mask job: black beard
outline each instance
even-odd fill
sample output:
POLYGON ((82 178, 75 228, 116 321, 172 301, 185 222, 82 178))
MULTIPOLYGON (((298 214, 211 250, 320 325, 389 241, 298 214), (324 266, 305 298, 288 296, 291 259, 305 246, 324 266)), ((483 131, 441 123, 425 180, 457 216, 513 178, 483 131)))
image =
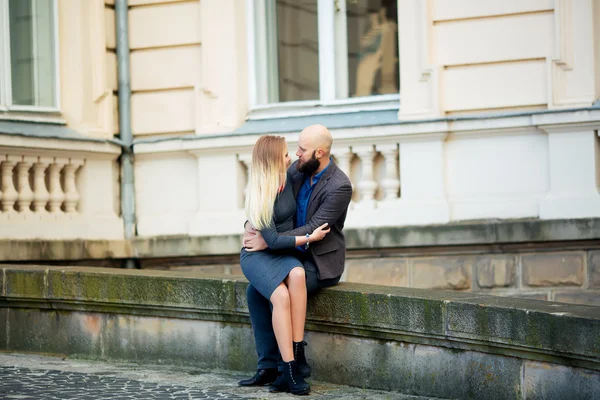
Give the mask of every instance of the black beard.
POLYGON ((317 159, 315 155, 316 151, 313 151, 313 153, 310 160, 303 164, 299 163, 297 168, 299 172, 309 175, 311 175, 316 171, 317 171, 320 166, 319 160, 317 159))

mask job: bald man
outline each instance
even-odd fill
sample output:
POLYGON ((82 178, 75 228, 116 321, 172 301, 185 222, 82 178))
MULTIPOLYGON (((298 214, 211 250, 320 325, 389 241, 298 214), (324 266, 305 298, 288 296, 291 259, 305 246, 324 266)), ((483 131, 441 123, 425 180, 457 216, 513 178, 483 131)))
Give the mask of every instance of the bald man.
MULTIPOLYGON (((328 129, 322 125, 311 125, 303 130, 299 137, 296 155, 298 159, 288 170, 292 183, 296 200, 295 229, 280 234, 295 236, 306 236, 325 223, 329 223, 330 231, 323 240, 296 248, 295 254, 303 264, 306 277, 307 295, 311 296, 323 288, 336 285, 339 281, 344 269, 346 245, 342 231, 352 194, 351 182, 344 172, 339 169, 331 157, 332 136, 328 129)), ((258 357, 258 371, 253 377, 239 382, 241 386, 260 386, 273 383, 269 391, 280 391, 283 387, 276 382, 279 356, 278 348, 272 326, 270 302, 259 293, 253 286, 249 285, 247 291, 248 306, 252 323, 258 357)), ((266 250, 267 245, 260 234, 247 224, 244 236, 244 247, 251 250, 266 250)), ((310 368, 307 363, 304 353, 305 342, 294 342, 294 354, 298 369, 298 373, 304 377, 310 377, 310 368)))

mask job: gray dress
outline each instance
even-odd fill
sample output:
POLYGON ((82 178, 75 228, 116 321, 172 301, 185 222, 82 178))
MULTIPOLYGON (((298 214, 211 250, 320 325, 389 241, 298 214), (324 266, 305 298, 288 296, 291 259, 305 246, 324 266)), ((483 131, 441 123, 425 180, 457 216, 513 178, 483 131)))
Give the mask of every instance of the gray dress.
POLYGON ((293 229, 296 209, 296 203, 289 174, 285 187, 275 200, 273 221, 268 228, 261 230, 261 234, 268 246, 267 250, 248 253, 245 249, 241 249, 240 262, 243 273, 248 280, 266 299, 270 299, 273 292, 286 277, 294 267, 302 267, 302 263, 294 256, 295 237, 279 235, 278 232, 285 232, 293 229))

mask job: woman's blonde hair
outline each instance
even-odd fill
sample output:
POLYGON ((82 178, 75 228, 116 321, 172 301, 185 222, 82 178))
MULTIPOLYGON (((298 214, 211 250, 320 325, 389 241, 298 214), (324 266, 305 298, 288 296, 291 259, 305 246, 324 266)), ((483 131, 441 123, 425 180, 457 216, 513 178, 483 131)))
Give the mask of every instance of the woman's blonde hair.
POLYGON ((247 218, 255 228, 259 230, 267 228, 271 223, 273 216, 273 207, 280 188, 285 185, 286 179, 286 167, 283 155, 286 145, 284 137, 269 135, 263 135, 258 140, 253 149, 251 167, 249 173, 249 181, 245 201, 245 209, 247 218))

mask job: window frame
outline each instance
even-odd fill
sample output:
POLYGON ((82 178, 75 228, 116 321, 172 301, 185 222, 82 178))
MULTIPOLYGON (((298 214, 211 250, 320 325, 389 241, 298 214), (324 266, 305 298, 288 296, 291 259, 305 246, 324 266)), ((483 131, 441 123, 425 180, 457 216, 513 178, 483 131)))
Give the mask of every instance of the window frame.
POLYGON ((272 26, 267 25, 267 6, 273 0, 246 0, 247 25, 248 73, 248 96, 249 110, 248 119, 265 119, 279 117, 299 116, 371 110, 381 110, 400 109, 400 93, 357 97, 348 97, 348 65, 347 40, 339 40, 347 37, 346 14, 346 0, 317 0, 318 31, 319 47, 318 53, 319 63, 319 99, 283 102, 267 102, 269 90, 274 91, 278 85, 278 75, 268 73, 276 62, 276 58, 268 58, 266 49, 276 36, 272 26), (267 68, 259 68, 261 59, 266 60, 263 65, 267 65, 267 68))
POLYGON ((50 107, 46 106, 16 105, 12 104, 12 86, 11 63, 10 36, 9 0, 0 0, 0 53, 2 61, 0 61, 0 81, 2 84, 0 87, 0 112, 52 113, 60 112, 60 67, 59 44, 59 31, 58 27, 59 17, 57 0, 51 0, 51 4, 53 23, 52 41, 53 41, 53 59, 54 72, 53 76, 54 94, 54 106, 50 107))

